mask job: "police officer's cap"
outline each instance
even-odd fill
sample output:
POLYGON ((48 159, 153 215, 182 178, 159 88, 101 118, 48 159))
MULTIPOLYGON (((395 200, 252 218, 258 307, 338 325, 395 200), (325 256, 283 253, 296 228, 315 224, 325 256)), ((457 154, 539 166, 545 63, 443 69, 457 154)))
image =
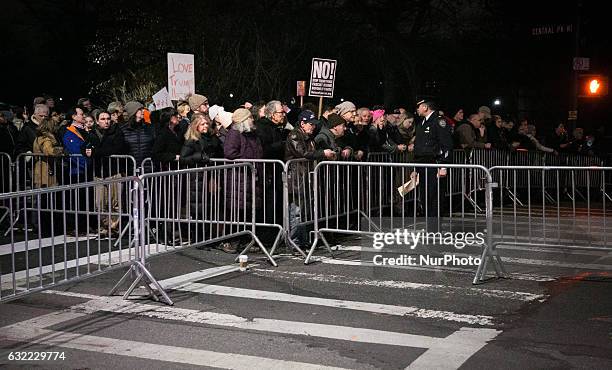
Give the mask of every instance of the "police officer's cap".
POLYGON ((424 98, 426 99, 419 100, 416 104, 416 108, 417 108, 422 104, 426 104, 431 108, 433 109, 433 106, 435 106, 435 104, 433 100, 429 98, 424 98))

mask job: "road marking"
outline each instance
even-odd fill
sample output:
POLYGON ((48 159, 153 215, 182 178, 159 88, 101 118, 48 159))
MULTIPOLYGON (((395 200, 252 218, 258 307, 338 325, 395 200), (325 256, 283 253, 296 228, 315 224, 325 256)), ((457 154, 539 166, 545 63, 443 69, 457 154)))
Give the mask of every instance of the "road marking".
MULTIPOLYGON (((98 254, 82 257, 77 260, 75 259, 64 262, 59 262, 53 265, 46 265, 42 267, 42 275, 53 273, 60 274, 60 278, 55 280, 63 280, 64 275, 63 270, 74 268, 77 266, 87 266, 88 262, 93 266, 98 266, 98 254)), ((100 255, 100 266, 105 266, 114 265, 127 262, 134 258, 135 251, 131 249, 122 249, 121 251, 117 250, 110 253, 110 265, 109 262, 109 255, 107 251, 100 255)), ((27 270, 21 270, 16 272, 14 278, 17 285, 20 285, 26 282, 26 276, 29 276, 30 284, 40 280, 40 271, 39 267, 34 267, 27 270)), ((11 273, 0 275, 0 281, 2 281, 2 289, 12 289, 13 277, 11 273)))
MULTIPOLYGON (((462 314, 448 311, 440 311, 408 306, 399 306, 365 302, 330 299, 289 294, 259 290, 255 290, 223 286, 198 283, 187 283, 183 285, 175 285, 173 289, 201 294, 206 294, 235 297, 239 298, 276 301, 338 308, 399 316, 404 316, 422 318, 430 318, 463 323, 481 325, 485 326, 493 325, 493 319, 491 316, 462 314)), ((160 284, 165 287, 165 282, 160 280, 160 284)))
POLYGON ((305 279, 322 282, 386 288, 401 289, 410 289, 430 291, 442 294, 455 293, 476 296, 483 296, 495 298, 517 300, 526 302, 539 301, 547 298, 546 295, 523 292, 470 287, 465 287, 436 284, 417 283, 405 281, 383 280, 374 280, 338 275, 321 274, 274 270, 270 269, 259 269, 255 268, 253 273, 254 275, 279 278, 282 279, 305 279), (438 291, 444 291, 443 293, 438 291))
POLYGON ((231 353, 222 353, 198 349, 155 344, 135 341, 56 331, 39 328, 29 325, 20 325, 3 328, 1 338, 5 341, 18 341, 79 350, 168 362, 228 369, 238 369, 251 370, 255 367, 263 368, 294 369, 331 369, 342 369, 340 368, 308 363, 282 360, 231 353))
MULTIPOLYGON (((178 286, 193 282, 210 278, 230 273, 239 271, 239 266, 235 264, 230 265, 215 267, 201 270, 186 274, 163 280, 165 289, 172 289, 176 286, 178 286)), ((251 268, 258 265, 251 265, 251 268)))
MULTIPOLYGON (((24 327, 31 331, 36 330, 97 312, 108 312, 134 315, 162 320, 188 322, 247 330, 269 332, 292 335, 303 335, 354 342, 421 348, 428 348, 426 352, 413 363, 416 369, 427 365, 430 361, 442 364, 434 368, 456 369, 491 340, 497 336, 501 331, 483 328, 462 328, 446 337, 435 337, 352 327, 256 318, 250 319, 234 315, 200 311, 169 306, 160 306, 125 300, 118 296, 112 297, 102 297, 70 292, 54 291, 50 293, 83 298, 97 297, 97 298, 70 308, 76 312, 61 313, 55 317, 41 321, 15 324, 2 331, 0 338, 17 341, 16 335, 28 336, 20 340, 42 343, 33 338, 46 334, 39 332, 15 332, 24 327), (422 356, 427 356, 426 361, 419 361, 422 356), (63 321, 61 315, 66 316, 63 321)), ((69 338, 60 337, 57 342, 69 341, 67 347, 92 351, 109 346, 106 338, 92 337, 87 348, 73 346, 73 338, 82 337, 81 335, 65 333, 69 338)), ((141 348, 149 348, 153 351, 164 350, 164 347, 151 347, 146 343, 132 342, 140 344, 141 348)), ((142 357, 151 359, 178 362, 170 358, 158 358, 142 357)), ((102 352, 128 356, 132 353, 113 352, 102 352)), ((43 342, 47 344, 60 345, 55 343, 43 342)), ((129 345, 122 348, 133 348, 129 345)), ((185 363, 200 364, 192 362, 185 363)))
POLYGON ((449 370, 458 368, 457 364, 462 364, 502 332, 491 329, 482 329, 474 330, 471 328, 462 328, 444 339, 445 340, 431 347, 408 366, 406 369, 414 370, 421 369, 436 369, 449 370))
MULTIPOLYGON (((353 327, 271 319, 242 317, 234 315, 188 309, 171 306, 160 306, 135 302, 123 299, 119 296, 112 297, 101 297, 72 307, 74 311, 91 314, 101 311, 124 314, 131 314, 151 318, 236 328, 238 329, 269 332, 292 335, 304 335, 332 339, 375 344, 428 348, 434 345, 443 338, 353 327)), ((63 295, 64 292, 57 292, 53 293, 63 295)), ((72 296, 69 291, 67 296, 72 296)))
MULTIPOLYGON (((36 251, 40 248, 46 248, 52 246, 62 246, 65 240, 66 244, 84 241, 91 239, 95 239, 98 238, 93 236, 89 237, 81 237, 77 238, 68 236, 64 239, 64 235, 60 235, 53 238, 47 237, 48 238, 36 239, 38 238, 30 239, 28 242, 24 241, 15 242, 13 246, 15 253, 26 251, 24 250, 36 251)), ((6 244, 0 245, 0 256, 6 255, 10 255, 12 252, 12 248, 10 243, 6 244)))
POLYGON ((567 263, 558 261, 538 260, 519 258, 502 257, 503 262, 532 265, 547 266, 559 267, 563 268, 596 270, 612 271, 612 265, 599 264, 579 263, 567 263))

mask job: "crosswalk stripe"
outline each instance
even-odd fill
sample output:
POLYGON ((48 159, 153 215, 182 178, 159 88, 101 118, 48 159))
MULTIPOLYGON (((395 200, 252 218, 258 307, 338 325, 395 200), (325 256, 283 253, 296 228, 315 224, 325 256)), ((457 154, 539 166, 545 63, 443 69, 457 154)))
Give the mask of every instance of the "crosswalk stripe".
MULTIPOLYGON (((39 281, 41 269, 43 275, 55 272, 61 275, 56 281, 62 280, 64 276, 64 270, 74 268, 77 266, 85 266, 89 263, 93 266, 98 266, 98 254, 82 257, 77 260, 75 259, 59 262, 52 265, 45 265, 40 269, 37 267, 30 268, 29 270, 21 270, 16 272, 14 278, 17 285, 25 285, 26 277, 29 276, 30 284, 39 281)), ((127 262, 134 258, 134 249, 123 249, 110 252, 110 265, 109 262, 109 252, 103 252, 100 256, 100 266, 105 266, 114 265, 127 262)), ((8 273, 0 276, 0 281, 2 281, 2 289, 12 289, 13 279, 13 274, 8 273)))
POLYGON ((60 235, 53 238, 49 237, 38 239, 39 238, 30 239, 27 243, 24 241, 15 242, 13 245, 7 244, 0 245, 0 256, 9 255, 14 251, 16 253, 26 251, 24 250, 36 251, 40 248, 46 248, 52 246, 63 246, 64 242, 67 244, 73 244, 77 241, 81 242, 90 239, 97 239, 93 236, 89 237, 76 237, 60 235))
MULTIPOLYGON (((409 306, 399 306, 365 302, 330 299, 289 294, 259 290, 255 290, 223 286, 198 283, 189 283, 181 285, 176 285, 171 289, 201 294, 207 294, 250 299, 265 300, 313 305, 369 312, 399 316, 404 316, 420 318, 430 318, 463 323, 487 326, 493 325, 493 320, 492 316, 463 314, 447 311, 432 310, 409 306)), ((164 280, 159 283, 166 288, 164 280)))
MULTIPOLYGON (((495 329, 477 328, 462 328, 446 337, 435 337, 342 326, 257 318, 250 319, 233 315, 187 309, 168 306, 159 306, 124 300, 120 297, 98 297, 85 294, 70 292, 52 291, 49 293, 77 297, 86 299, 95 297, 87 302, 73 306, 69 309, 76 311, 61 314, 57 316, 68 315, 69 320, 98 312, 107 312, 136 315, 146 317, 171 321, 191 322, 195 323, 257 331, 272 332, 282 334, 303 335, 355 342, 422 348, 428 349, 424 354, 436 361, 442 361, 444 365, 440 368, 456 369, 470 357, 501 332, 495 329)), ((61 320, 54 316, 50 322, 30 322, 24 327, 46 327, 58 324, 61 320)), ((21 323, 13 326, 25 326, 21 323)), ((150 344, 144 344, 145 349, 150 344)), ((8 330, 9 335, 13 332, 8 330)))
POLYGON ((385 288, 422 290, 435 292, 444 291, 448 293, 455 293, 482 296, 494 298, 517 300, 527 302, 543 300, 547 297, 546 295, 515 291, 509 291, 476 287, 464 287, 439 284, 416 283, 407 281, 381 280, 375 280, 336 275, 310 273, 254 268, 252 274, 261 276, 272 277, 282 279, 305 279, 329 283, 334 283, 385 288))
POLYGON ((457 369, 456 363, 462 364, 498 335, 500 331, 490 329, 486 331, 475 331, 471 328, 463 328, 445 338, 445 341, 437 344, 430 348, 409 365, 406 369, 413 370, 429 369, 444 370, 452 370, 457 369))
POLYGON ((341 368, 309 363, 281 360, 255 356, 232 353, 222 353, 192 348, 180 347, 89 335, 77 333, 70 333, 50 330, 24 325, 13 327, 5 328, 0 336, 6 341, 24 341, 51 346, 108 354, 168 362, 228 369, 239 369, 250 370, 254 368, 301 369, 311 370, 337 369, 341 368))

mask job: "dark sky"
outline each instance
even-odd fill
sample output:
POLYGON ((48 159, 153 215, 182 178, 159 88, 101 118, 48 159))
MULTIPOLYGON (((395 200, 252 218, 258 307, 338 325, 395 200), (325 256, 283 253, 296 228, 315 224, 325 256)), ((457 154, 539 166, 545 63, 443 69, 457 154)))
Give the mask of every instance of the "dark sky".
MULTIPOLYGON (((500 96, 508 106, 507 110, 515 114, 529 114, 544 120, 556 120, 565 114, 570 100, 571 68, 576 32, 577 2, 529 1, 498 2, 492 1, 481 1, 483 8, 495 3, 500 21, 512 29, 513 34, 497 39, 487 34, 486 42, 476 39, 458 47, 451 75, 445 75, 443 71, 422 71, 437 76, 447 100, 475 105, 486 104, 500 96), (538 27, 555 27, 555 33, 534 35, 532 29, 538 27), (571 32, 557 32, 556 26, 572 26, 571 32)), ((91 68, 87 57, 88 47, 94 38, 97 27, 112 24, 112 20, 98 19, 96 9, 107 3, 99 1, 60 1, 46 0, 2 1, 4 20, 0 25, 3 47, 3 75, 4 87, 0 92, 0 102, 31 106, 32 97, 46 93, 70 102, 88 93, 91 68)), ((590 56, 592 70, 609 75, 612 49, 608 29, 607 16, 599 2, 583 1, 580 34, 581 56, 590 56)), ((581 109, 597 116, 609 116, 610 98, 601 100, 581 102, 581 109)), ((180 20, 181 2, 167 1, 180 20)), ((339 92, 349 98, 351 91, 345 91, 339 86, 339 92)))

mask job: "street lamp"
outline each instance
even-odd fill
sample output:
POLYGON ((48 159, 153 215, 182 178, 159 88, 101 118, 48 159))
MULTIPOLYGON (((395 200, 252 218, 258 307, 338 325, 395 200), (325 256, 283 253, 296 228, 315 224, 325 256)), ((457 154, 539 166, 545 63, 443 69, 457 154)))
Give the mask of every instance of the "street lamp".
POLYGON ((496 107, 497 106, 501 105, 501 100, 499 99, 495 99, 493 103, 496 107))

